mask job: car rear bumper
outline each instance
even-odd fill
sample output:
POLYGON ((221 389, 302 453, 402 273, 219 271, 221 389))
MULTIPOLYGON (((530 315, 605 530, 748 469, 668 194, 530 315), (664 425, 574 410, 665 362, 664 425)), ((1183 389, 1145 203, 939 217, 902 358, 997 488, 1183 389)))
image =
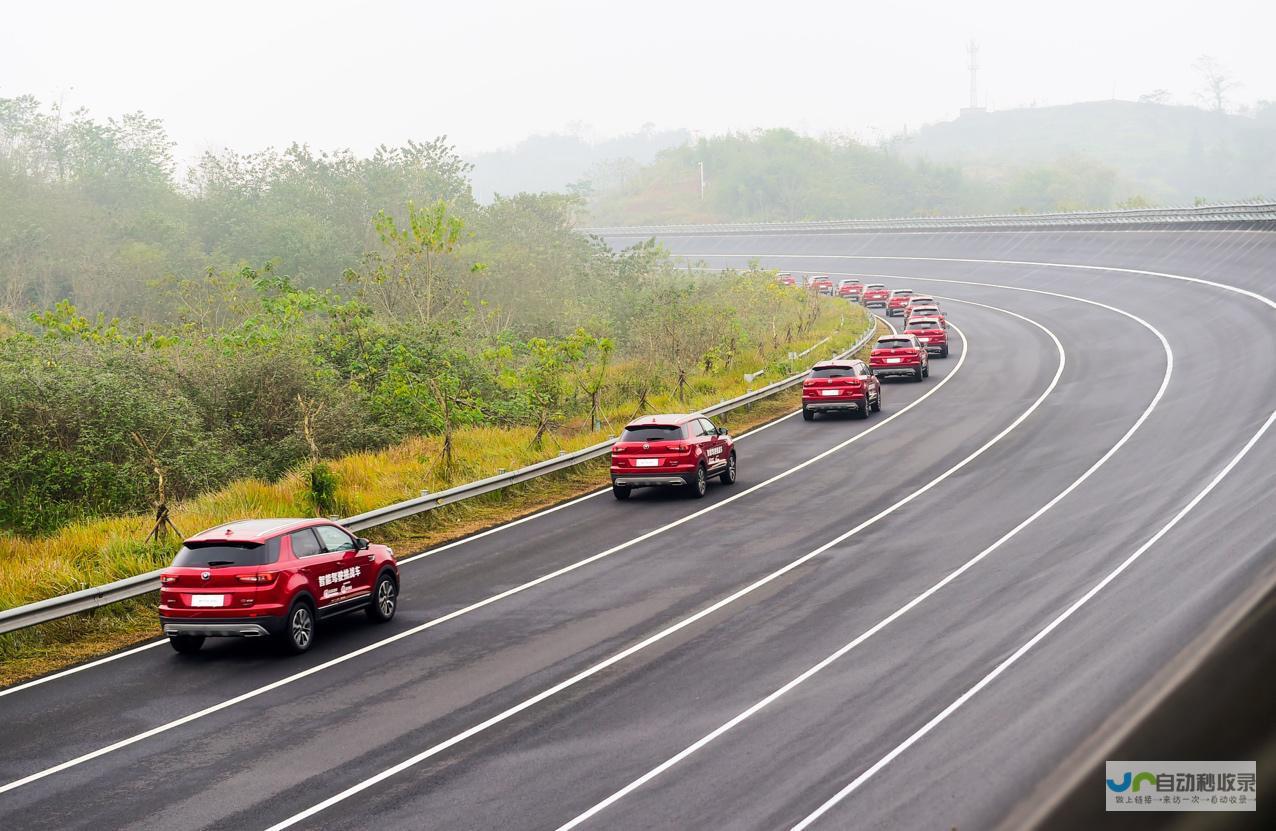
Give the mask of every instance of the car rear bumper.
POLYGON ((862 410, 867 408, 869 400, 865 397, 859 398, 831 399, 803 399, 803 408, 811 412, 862 410))
POLYGON ((275 634, 283 628, 283 618, 262 617, 250 618, 178 618, 160 616, 160 623, 164 635, 170 637, 181 635, 209 637, 262 637, 275 634))
POLYGON ((863 302, 866 308, 870 308, 874 307, 885 308, 886 306, 886 302, 881 300, 868 300, 863 302))
POLYGON ((646 487, 674 487, 687 485, 694 479, 694 474, 657 473, 633 474, 612 475, 612 483, 614 487, 627 487, 631 488, 646 487))
POLYGON ((885 377, 895 375, 899 375, 914 376, 922 368, 920 364, 911 364, 909 365, 897 365, 870 367, 870 371, 877 377, 885 377))

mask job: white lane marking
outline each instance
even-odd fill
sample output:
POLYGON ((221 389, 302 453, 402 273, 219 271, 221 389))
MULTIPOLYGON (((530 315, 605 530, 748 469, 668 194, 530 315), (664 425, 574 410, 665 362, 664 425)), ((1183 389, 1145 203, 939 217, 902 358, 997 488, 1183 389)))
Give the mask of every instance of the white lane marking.
POLYGON ((1107 586, 1174 527, 1212 491, 1252 449, 1276 420, 1276 411, 1273 411, 1260 428, 1231 460, 1215 475, 1211 481, 1150 538, 1079 598, 978 682, 860 775, 793 827, 794 831, 799 831, 808 827, 938 725, 1000 675, 1107 586))
MULTIPOLYGON (((1046 333, 1055 345, 1059 358, 1059 365, 1048 386, 1034 402, 1005 428, 979 448, 918 489, 837 537, 720 600, 541 692, 456 735, 371 776, 348 788, 270 827, 267 831, 280 831, 319 813, 498 724, 691 625, 705 617, 768 584, 898 510, 939 485, 998 442, 1030 416, 1049 396, 1058 384, 1066 363, 1066 356, 1062 345, 1049 329, 1016 313, 998 309, 1009 315, 1028 321, 1046 333)), ((967 338, 954 323, 954 327, 963 340, 962 360, 968 353, 967 338)))
MULTIPOLYGON (((1059 503, 1089 478, 1128 442, 1161 402, 1171 380, 1174 364, 1173 352, 1163 333, 1142 318, 1121 309, 1096 301, 1054 292, 983 283, 977 285, 1047 295, 1096 306, 1131 319, 1150 331, 1159 340, 1165 355, 1165 368, 1160 385, 1149 403, 1127 431, 1095 462, 1067 487, 995 541, 937 582, 819 662, 701 738, 561 826, 559 831, 575 828, 689 757, 736 727, 856 648, 982 561, 1059 503)), ((915 279, 933 282, 965 282, 920 277, 915 279)), ((894 279, 899 276, 878 274, 865 276, 894 279)), ((950 298, 959 302, 979 306, 984 304, 950 298)), ((830 276, 843 276, 837 272, 829 272, 830 276)))
POLYGON ((10 687, 0 690, 0 697, 68 676, 142 652, 164 644, 166 639, 153 641, 83 664, 10 687))
MULTIPOLYGON (((472 542, 548 515, 610 492, 610 487, 606 487, 570 500, 500 524, 460 539, 425 550, 398 560, 399 565, 404 565, 472 542)), ((127 650, 0 690, 1 697, 109 663, 164 644, 168 638, 161 638, 127 650)), ((740 440, 765 430, 799 414, 802 410, 798 409, 769 422, 741 433, 736 438, 740 440)), ((896 332, 894 324, 884 318, 872 315, 896 332)))
POLYGON ((612 555, 730 504, 812 465, 875 432, 916 407, 940 390, 959 373, 967 358, 967 340, 963 332, 957 329, 964 345, 957 364, 936 384, 904 407, 845 440, 759 483, 699 510, 598 553, 499 593, 386 638, 187 715, 0 786, 0 794, 10 791, 215 713, 394 643, 542 584, 612 555))

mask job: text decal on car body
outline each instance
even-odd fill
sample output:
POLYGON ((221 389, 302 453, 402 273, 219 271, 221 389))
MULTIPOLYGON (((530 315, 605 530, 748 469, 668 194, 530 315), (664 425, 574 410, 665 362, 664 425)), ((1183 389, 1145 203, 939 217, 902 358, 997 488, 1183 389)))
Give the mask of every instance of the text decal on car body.
POLYGON ((358 576, 361 572, 361 566, 354 566, 340 571, 320 576, 319 583, 321 587, 325 587, 329 585, 342 583, 358 576))

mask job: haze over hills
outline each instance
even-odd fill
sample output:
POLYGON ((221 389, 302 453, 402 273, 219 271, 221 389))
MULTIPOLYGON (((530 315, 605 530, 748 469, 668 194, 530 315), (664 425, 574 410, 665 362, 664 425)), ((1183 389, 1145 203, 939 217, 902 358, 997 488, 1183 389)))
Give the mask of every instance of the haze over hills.
POLYGON ((1084 158, 1113 169, 1124 188, 1159 204, 1190 204, 1194 199, 1229 200, 1276 195, 1276 105, 1263 101, 1252 117, 1203 110, 1195 107, 1112 100, 964 115, 956 120, 930 125, 896 142, 894 147, 906 158, 959 165, 971 175, 999 179, 1007 168, 1049 164, 1065 158, 1084 158))

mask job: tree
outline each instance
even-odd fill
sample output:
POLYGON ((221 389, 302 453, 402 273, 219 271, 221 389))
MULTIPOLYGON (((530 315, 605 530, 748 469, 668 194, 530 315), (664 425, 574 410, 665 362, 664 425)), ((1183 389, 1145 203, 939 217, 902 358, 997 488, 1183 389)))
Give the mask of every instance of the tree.
POLYGON ((1168 105, 1172 100, 1172 95, 1167 89, 1159 88, 1139 96, 1138 101, 1141 103, 1146 103, 1162 105, 1168 105))
POLYGON ((1203 86, 1197 94, 1213 111, 1221 113, 1226 111, 1228 93, 1240 85, 1228 73, 1223 65, 1212 57, 1204 54, 1192 65, 1202 78, 1203 86))

